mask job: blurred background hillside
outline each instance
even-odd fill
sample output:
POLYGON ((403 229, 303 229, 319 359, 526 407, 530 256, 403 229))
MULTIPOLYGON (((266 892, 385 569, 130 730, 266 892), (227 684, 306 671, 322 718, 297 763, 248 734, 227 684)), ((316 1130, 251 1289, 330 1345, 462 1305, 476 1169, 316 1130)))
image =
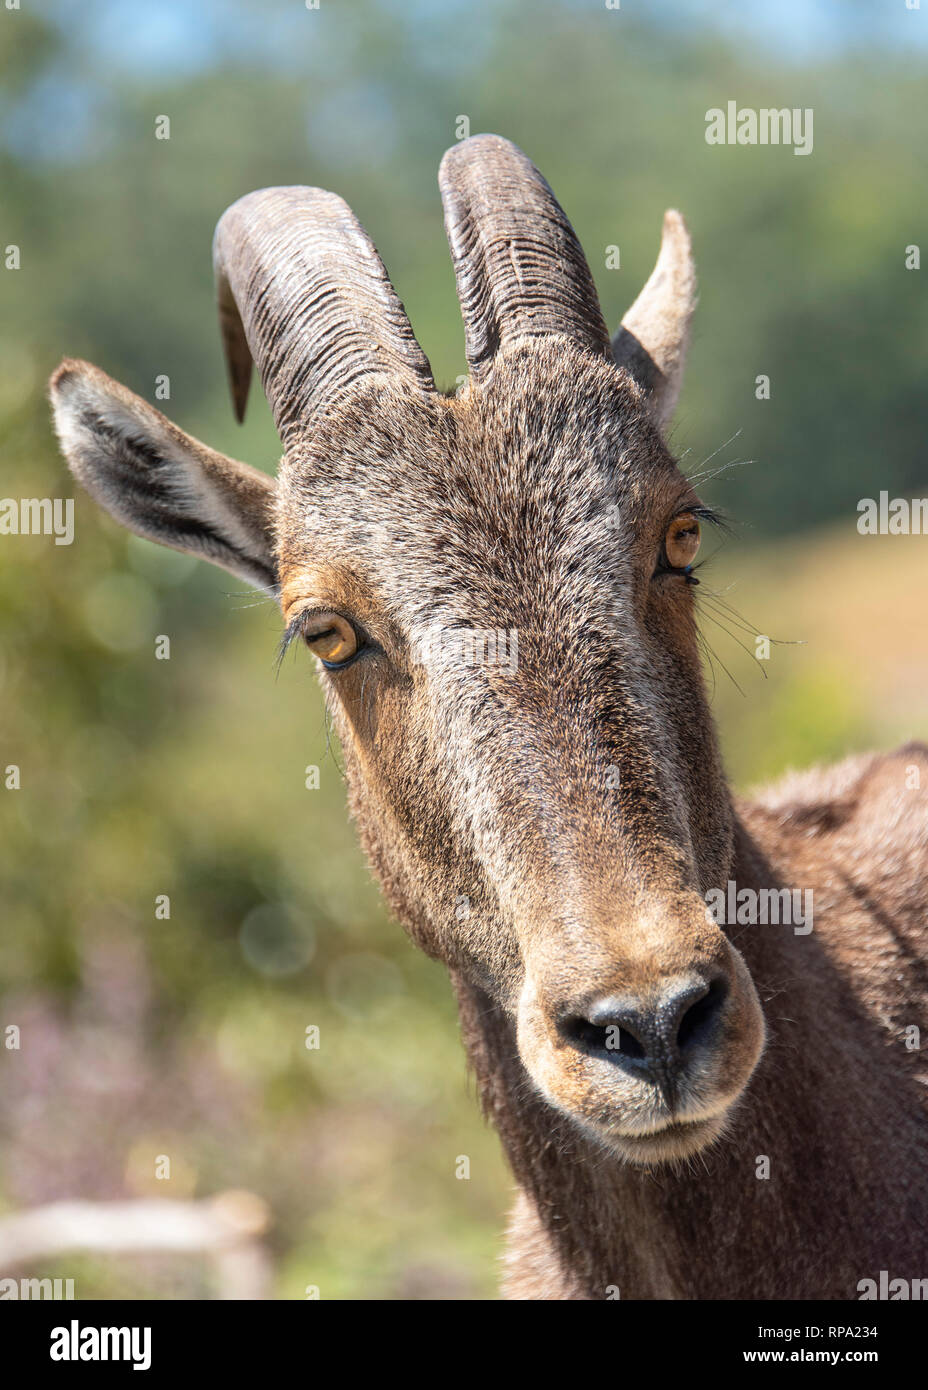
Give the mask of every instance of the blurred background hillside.
MULTIPOLYGON (((238 195, 267 184, 311 182, 342 193, 376 242, 440 383, 464 371, 463 339, 436 185, 437 163, 468 117, 471 131, 495 130, 517 141, 541 167, 577 228, 613 327, 653 266, 664 207, 680 207, 694 235, 702 294, 673 442, 688 470, 723 469, 702 491, 734 524, 703 578, 745 621, 703 627, 714 652, 714 699, 731 773, 740 787, 793 766, 927 734, 926 536, 858 536, 860 497, 927 495, 924 272, 906 269, 906 247, 926 244, 928 5, 670 0, 609 10, 591 0, 322 0, 317 11, 293 0, 164 0, 159 4, 35 0, 0 14, 0 247, 20 247, 20 269, 0 268, 0 497, 73 496, 49 426, 44 383, 62 354, 90 358, 212 446, 272 471, 280 451, 266 405, 254 392, 246 426, 236 427, 227 399, 212 297, 210 241, 218 216, 238 195), (727 103, 814 109, 814 152, 705 144, 705 112, 727 103), (763 664, 753 660, 756 633, 782 640, 763 664), (170 377, 170 401, 155 401, 155 377, 170 377), (770 400, 755 399, 757 375, 770 376, 770 400), (170 117, 170 140, 154 138, 160 116, 170 117)), ((81 495, 70 548, 45 537, 0 537, 0 767, 21 767, 21 790, 0 789, 0 1028, 20 1026, 21 1050, 0 1049, 0 1214, 62 1197, 190 1196, 246 1187, 270 1203, 277 1297, 423 1298, 492 1297, 509 1180, 468 1086, 447 979, 388 920, 355 843, 309 660, 287 662, 275 680, 276 611, 220 572, 128 537, 81 495), (157 635, 171 635, 171 660, 153 659, 157 635), (171 1180, 155 1180, 156 1155, 171 1157, 171 1180), (170 920, 155 919, 156 895, 170 895, 170 920), (321 1050, 303 1046, 308 1026, 320 1026, 321 1050), (306 766, 320 766, 319 790, 305 788, 306 766), (455 1178, 458 1156, 470 1156, 470 1180, 455 1178)), ((194 1260, 69 1258, 28 1273, 77 1277, 77 1296, 214 1296, 207 1273, 194 1260)))

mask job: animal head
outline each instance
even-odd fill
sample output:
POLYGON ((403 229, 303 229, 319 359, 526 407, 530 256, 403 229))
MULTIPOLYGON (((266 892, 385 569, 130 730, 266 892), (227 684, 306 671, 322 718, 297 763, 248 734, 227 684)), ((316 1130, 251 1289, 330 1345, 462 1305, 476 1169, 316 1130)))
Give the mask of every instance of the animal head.
POLYGON ((611 343, 584 255, 548 185, 520 150, 496 136, 474 136, 446 154, 439 176, 466 337, 470 377, 455 397, 440 394, 373 244, 340 198, 313 188, 270 188, 242 198, 222 216, 213 245, 221 322, 235 408, 241 419, 255 361, 286 451, 276 481, 195 441, 140 399, 87 363, 64 361, 50 386, 61 446, 77 478, 112 515, 138 534, 204 557, 279 596, 288 642, 304 642, 314 655, 344 753, 350 798, 366 851, 397 913, 420 946, 490 995, 510 1018, 524 1068, 549 1103, 623 1157, 645 1164, 690 1154, 716 1136, 754 1068, 764 1040, 761 1010, 743 960, 706 912, 704 894, 730 871, 734 819, 703 686, 691 581, 704 508, 661 436, 677 397, 695 288, 688 234, 679 213, 667 213, 657 267, 611 343))

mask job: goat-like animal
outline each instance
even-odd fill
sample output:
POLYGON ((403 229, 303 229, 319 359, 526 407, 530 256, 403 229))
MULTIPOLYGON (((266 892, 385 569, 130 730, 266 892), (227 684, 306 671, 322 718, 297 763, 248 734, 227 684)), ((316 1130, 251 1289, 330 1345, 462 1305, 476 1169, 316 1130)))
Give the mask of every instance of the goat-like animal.
POLYGON ((519 1186, 504 1281, 509 1297, 854 1298, 864 1278, 922 1276, 928 1224, 924 1064, 913 1040, 925 1016, 928 819, 926 749, 915 746, 790 779, 751 805, 735 805, 724 777, 704 688, 697 638, 693 566, 701 524, 713 521, 661 436, 677 399, 695 290, 686 224, 669 211, 656 269, 611 343, 581 246, 546 182, 512 144, 478 135, 447 153, 439 178, 465 327, 470 379, 455 397, 441 396, 373 244, 340 198, 314 188, 270 188, 242 198, 222 216, 213 245, 221 320, 235 409, 242 419, 254 360, 285 446, 278 481, 210 450, 91 365, 65 360, 50 385, 62 448, 75 475, 112 515, 139 534, 207 558, 279 597, 287 633, 313 650, 344 753, 351 804, 368 858, 411 937, 449 967, 483 1103, 500 1133, 519 1186), (759 921, 758 902, 787 904, 791 890, 813 895, 814 923, 759 921), (737 902, 735 922, 710 903, 737 902))

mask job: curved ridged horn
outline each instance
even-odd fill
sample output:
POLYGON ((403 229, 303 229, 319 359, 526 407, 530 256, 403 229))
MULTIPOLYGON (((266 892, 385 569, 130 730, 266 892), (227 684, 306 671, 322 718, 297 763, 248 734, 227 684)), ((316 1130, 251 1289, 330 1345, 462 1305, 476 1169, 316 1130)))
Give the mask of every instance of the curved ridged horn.
POLYGON ((683 217, 676 210, 668 210, 664 217, 661 247, 654 270, 634 303, 625 315, 613 341, 613 350, 616 364, 627 369, 649 396, 652 412, 661 427, 667 423, 675 407, 681 386, 690 324, 696 301, 696 279, 690 237, 683 217))
POLYGON ((323 190, 299 186, 264 189, 242 197, 225 212, 216 227, 213 254, 222 335, 234 407, 239 422, 244 418, 253 360, 256 364, 282 440, 305 423, 313 411, 343 393, 359 379, 378 372, 407 378, 427 390, 433 389, 432 373, 374 245, 342 198, 323 190))
POLYGON ((494 135, 476 135, 452 147, 442 159, 439 180, 466 337, 466 355, 474 378, 485 376, 500 345, 522 336, 566 335, 611 360, 611 347, 590 271, 576 235, 550 188, 531 161, 512 143, 494 135))

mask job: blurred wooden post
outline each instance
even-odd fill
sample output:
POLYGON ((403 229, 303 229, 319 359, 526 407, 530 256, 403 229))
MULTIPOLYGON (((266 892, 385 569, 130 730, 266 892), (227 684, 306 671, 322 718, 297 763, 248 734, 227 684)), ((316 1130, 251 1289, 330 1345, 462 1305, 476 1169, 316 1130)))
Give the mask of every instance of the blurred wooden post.
POLYGON ((0 1218, 0 1276, 7 1275, 9 1268, 68 1251, 80 1250, 103 1254, 145 1253, 149 1251, 203 1254, 214 1263, 221 1299, 263 1300, 269 1297, 273 1273, 267 1251, 260 1238, 270 1222, 266 1202, 252 1193, 235 1190, 201 1201, 143 1199, 120 1202, 64 1201, 0 1218))

